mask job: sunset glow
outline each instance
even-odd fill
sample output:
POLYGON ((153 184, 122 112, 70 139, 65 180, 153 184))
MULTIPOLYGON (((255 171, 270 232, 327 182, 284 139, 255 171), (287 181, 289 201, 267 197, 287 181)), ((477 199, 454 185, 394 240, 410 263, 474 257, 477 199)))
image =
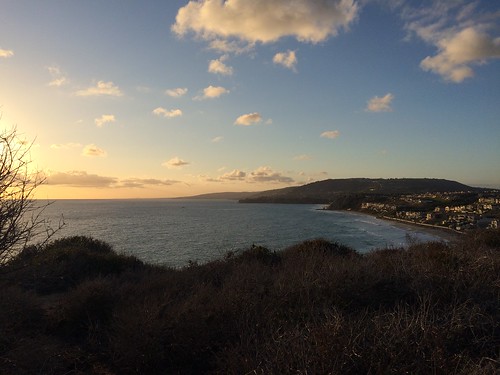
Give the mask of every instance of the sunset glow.
POLYGON ((7 0, 0 5, 0 125, 4 129, 16 128, 22 137, 32 141, 33 167, 43 172, 47 181, 37 192, 39 198, 144 198, 185 196, 220 191, 258 191, 298 185, 329 178, 369 177, 374 178, 418 177, 445 178, 476 186, 500 188, 500 4, 495 1, 418 1, 399 1, 223 0, 122 2, 7 0))

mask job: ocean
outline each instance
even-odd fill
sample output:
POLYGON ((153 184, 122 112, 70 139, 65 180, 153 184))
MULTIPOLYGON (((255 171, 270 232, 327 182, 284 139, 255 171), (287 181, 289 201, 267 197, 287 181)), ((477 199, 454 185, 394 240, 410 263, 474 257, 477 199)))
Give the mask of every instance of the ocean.
POLYGON ((134 255, 146 262, 174 267, 182 267, 193 261, 202 263, 222 257, 229 251, 241 251, 253 245, 261 245, 276 251, 308 239, 322 238, 349 246, 362 253, 378 248, 405 246, 409 238, 419 241, 440 241, 440 237, 415 227, 398 225, 363 214, 351 212, 321 210, 322 206, 314 205, 274 204, 243 204, 228 200, 212 200, 144 199, 140 200, 57 200, 47 207, 43 215, 56 226, 62 216, 65 224, 55 237, 79 235, 89 236, 108 242, 119 253, 134 255))

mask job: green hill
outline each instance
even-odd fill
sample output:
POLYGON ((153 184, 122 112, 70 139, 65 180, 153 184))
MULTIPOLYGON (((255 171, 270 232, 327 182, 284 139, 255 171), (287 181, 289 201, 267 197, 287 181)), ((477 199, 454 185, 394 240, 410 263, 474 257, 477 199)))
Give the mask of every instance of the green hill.
POLYGON ((424 193, 429 192, 443 192, 474 191, 478 189, 453 181, 442 179, 412 178, 388 179, 349 178, 351 179, 330 179, 316 182, 296 187, 291 187, 260 192, 239 201, 243 203, 326 203, 336 200, 342 196, 352 196, 359 195, 364 196, 373 194, 384 195, 424 193))

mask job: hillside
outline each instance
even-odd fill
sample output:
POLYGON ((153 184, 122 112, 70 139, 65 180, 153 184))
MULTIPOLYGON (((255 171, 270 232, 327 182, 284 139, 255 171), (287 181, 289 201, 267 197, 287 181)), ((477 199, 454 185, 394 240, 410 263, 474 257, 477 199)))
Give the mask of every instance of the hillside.
POLYGON ((316 182, 296 187, 291 187, 260 192, 239 201, 245 203, 328 203, 338 199, 343 196, 362 196, 378 194, 379 195, 412 194, 431 192, 438 192, 471 191, 478 189, 457 182, 443 179, 408 178, 396 179, 382 179, 353 178, 349 179, 330 179, 316 182))
POLYGON ((322 240, 310 240, 278 252, 256 246, 203 265, 193 263, 180 270, 145 264, 133 257, 117 254, 107 243, 84 237, 65 238, 40 248, 28 248, 10 264, 0 268, 0 367, 1 374, 270 374, 433 374, 492 375, 500 372, 499 339, 500 231, 474 232, 455 243, 416 243, 404 249, 383 249, 362 255, 344 246, 322 240))
POLYGON ((245 199, 258 193, 255 192, 220 192, 218 193, 209 193, 192 196, 176 198, 177 199, 206 199, 227 200, 240 200, 245 199))

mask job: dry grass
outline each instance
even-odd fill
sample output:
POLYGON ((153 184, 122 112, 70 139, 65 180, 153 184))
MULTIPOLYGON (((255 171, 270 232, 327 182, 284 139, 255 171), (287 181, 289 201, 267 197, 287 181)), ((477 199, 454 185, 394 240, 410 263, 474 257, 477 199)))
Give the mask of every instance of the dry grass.
POLYGON ((477 233, 452 244, 439 243, 413 244, 407 249, 383 249, 363 256, 343 246, 321 240, 307 241, 278 253, 261 247, 253 247, 240 254, 229 254, 226 258, 203 265, 194 264, 179 270, 144 265, 134 258, 117 255, 105 243, 82 237, 71 238, 48 245, 43 251, 26 252, 2 271, 0 319, 0 373, 15 374, 53 373, 138 374, 150 373, 301 374, 494 374, 500 371, 499 337, 500 305, 500 235, 498 231, 477 233))

